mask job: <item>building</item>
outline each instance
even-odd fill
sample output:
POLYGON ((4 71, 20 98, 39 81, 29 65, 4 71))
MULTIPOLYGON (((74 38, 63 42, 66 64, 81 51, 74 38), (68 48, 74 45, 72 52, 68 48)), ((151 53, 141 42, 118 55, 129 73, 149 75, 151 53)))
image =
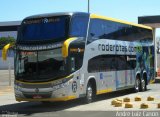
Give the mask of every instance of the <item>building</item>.
MULTIPOLYGON (((21 22, 22 21, 10 21, 8 22, 0 22, 0 38, 5 37, 13 37, 15 40, 17 37, 17 31, 19 26, 21 22)), ((14 66, 14 55, 13 51, 11 52, 9 52, 9 56, 7 60, 8 61, 3 61, 2 58, 2 50, 0 50, 0 69, 8 69, 8 65, 10 64, 12 69, 14 66)))

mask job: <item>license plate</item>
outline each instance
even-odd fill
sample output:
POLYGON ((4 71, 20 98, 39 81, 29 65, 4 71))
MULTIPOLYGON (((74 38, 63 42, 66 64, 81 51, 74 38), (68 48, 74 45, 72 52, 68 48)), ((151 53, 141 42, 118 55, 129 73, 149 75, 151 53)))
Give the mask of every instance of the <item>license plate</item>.
POLYGON ((34 94, 33 99, 39 99, 43 97, 39 95, 35 95, 34 94))

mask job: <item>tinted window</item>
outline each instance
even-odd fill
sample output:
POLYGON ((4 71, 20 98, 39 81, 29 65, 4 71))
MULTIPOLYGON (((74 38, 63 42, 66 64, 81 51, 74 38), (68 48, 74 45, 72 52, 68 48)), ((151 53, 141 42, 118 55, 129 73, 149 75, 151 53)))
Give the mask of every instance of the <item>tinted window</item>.
POLYGON ((69 21, 68 22, 69 16, 58 16, 60 17, 56 17, 36 19, 28 20, 24 21, 21 27, 21 30, 18 40, 31 41, 37 41, 48 40, 52 40, 59 39, 57 40, 64 39, 67 35, 67 30, 69 29, 67 29, 69 21))
POLYGON ((25 80, 36 81, 43 81, 57 79, 65 76, 68 74, 67 71, 68 70, 66 62, 63 58, 61 53, 61 49, 59 48, 57 49, 52 50, 38 51, 19 51, 17 52, 16 65, 15 63, 16 67, 15 72, 17 76, 17 78, 19 78, 25 81, 25 80))
POLYGON ((133 26, 131 25, 124 24, 116 22, 109 21, 107 20, 95 19, 91 19, 90 26, 89 37, 88 41, 91 42, 98 39, 105 39, 122 40, 129 41, 138 40, 142 40, 146 39, 148 40, 152 40, 152 30, 142 28, 133 26))
POLYGON ((88 15, 86 16, 75 16, 77 15, 73 16, 71 26, 71 32, 70 33, 71 37, 75 37, 73 36, 78 37, 85 37, 87 33, 87 31, 89 16, 88 15))
POLYGON ((136 56, 134 55, 99 55, 101 56, 97 56, 89 60, 88 65, 88 72, 92 73, 95 72, 101 72, 121 70, 133 70, 136 66, 136 56))

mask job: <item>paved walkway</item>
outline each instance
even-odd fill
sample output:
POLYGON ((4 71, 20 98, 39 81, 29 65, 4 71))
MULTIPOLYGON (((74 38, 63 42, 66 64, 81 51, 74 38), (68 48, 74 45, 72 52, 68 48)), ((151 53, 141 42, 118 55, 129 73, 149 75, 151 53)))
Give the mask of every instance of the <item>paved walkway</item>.
POLYGON ((0 70, 0 96, 13 92, 14 77, 14 72, 15 71, 11 70, 11 86, 9 86, 9 71, 7 70, 0 70))
POLYGON ((14 92, 13 91, 13 86, 3 86, 5 87, 1 87, 0 92, 0 96, 3 95, 10 93, 14 92))

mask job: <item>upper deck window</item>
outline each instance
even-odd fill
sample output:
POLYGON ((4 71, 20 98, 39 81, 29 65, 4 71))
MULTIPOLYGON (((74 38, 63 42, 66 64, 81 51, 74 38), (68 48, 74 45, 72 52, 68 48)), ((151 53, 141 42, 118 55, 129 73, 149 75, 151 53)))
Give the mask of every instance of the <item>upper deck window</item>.
POLYGON ((121 23, 108 20, 96 19, 91 19, 90 23, 90 27, 88 43, 92 42, 99 39, 108 39, 115 40, 132 41, 138 41, 143 40, 152 41, 153 39, 152 30, 143 28, 130 25, 121 23))
POLYGON ((72 17, 71 29, 70 36, 73 37, 85 37, 87 33, 88 22, 89 20, 89 15, 83 15, 85 16, 78 15, 76 15, 72 17))
POLYGON ((24 20, 22 24, 20 33, 18 39, 18 40, 29 41, 40 41, 53 40, 54 42, 58 41, 62 41, 68 34, 68 30, 69 16, 55 16, 57 17, 44 18, 34 19, 24 20))

